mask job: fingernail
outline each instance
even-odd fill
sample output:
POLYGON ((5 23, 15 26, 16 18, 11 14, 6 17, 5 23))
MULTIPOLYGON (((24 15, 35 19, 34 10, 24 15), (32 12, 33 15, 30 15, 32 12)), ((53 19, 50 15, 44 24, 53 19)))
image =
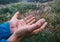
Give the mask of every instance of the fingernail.
POLYGON ((41 19, 39 20, 41 20, 41 24, 45 23, 45 19, 43 18, 41 19))

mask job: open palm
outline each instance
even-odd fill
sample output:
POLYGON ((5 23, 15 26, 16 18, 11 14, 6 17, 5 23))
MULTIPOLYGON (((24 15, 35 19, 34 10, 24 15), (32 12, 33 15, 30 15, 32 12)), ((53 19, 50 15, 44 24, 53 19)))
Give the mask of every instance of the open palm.
POLYGON ((14 33, 15 30, 17 30, 18 26, 19 23, 21 25, 19 26, 28 25, 26 24, 30 25, 34 23, 35 21, 35 17, 31 16, 25 17, 27 18, 21 19, 22 20, 17 19, 19 15, 19 11, 18 13, 17 11, 10 21, 10 25, 12 33, 14 33))

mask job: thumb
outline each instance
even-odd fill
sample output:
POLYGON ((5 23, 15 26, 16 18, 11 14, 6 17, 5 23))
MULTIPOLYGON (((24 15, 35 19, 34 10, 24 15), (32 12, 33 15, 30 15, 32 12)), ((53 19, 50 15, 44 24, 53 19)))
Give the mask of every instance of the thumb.
POLYGON ((18 18, 19 14, 19 11, 17 11, 13 17, 14 18, 18 18))

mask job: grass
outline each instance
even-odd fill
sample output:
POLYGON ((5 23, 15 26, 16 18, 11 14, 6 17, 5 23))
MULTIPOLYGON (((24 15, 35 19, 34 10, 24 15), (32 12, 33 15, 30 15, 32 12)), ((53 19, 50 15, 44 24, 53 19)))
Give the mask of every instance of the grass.
POLYGON ((21 41, 24 42, 59 42, 60 40, 60 10, 58 10, 55 6, 54 8, 54 3, 52 6, 51 4, 52 10, 52 11, 48 13, 48 11, 46 12, 40 13, 42 14, 38 13, 36 14, 35 12, 31 12, 28 14, 29 9, 30 10, 33 11, 37 10, 41 8, 39 3, 39 7, 35 6, 38 4, 34 3, 27 3, 29 4, 25 3, 16 3, 14 4, 10 4, 1 6, 0 9, 0 20, 1 22, 0 23, 10 20, 10 19, 14 14, 16 11, 20 11, 21 15, 22 18, 29 15, 30 15, 30 14, 35 16, 37 20, 43 17, 44 18, 47 20, 48 24, 46 28, 41 32, 37 35, 31 36, 33 37, 25 38, 21 41), (27 13, 27 14, 24 13, 28 12, 27 13), (57 10, 56 11, 56 9, 57 9, 57 10), (10 15, 10 16, 9 17, 9 15, 10 15), (22 16, 23 16, 24 17, 22 17, 22 16))

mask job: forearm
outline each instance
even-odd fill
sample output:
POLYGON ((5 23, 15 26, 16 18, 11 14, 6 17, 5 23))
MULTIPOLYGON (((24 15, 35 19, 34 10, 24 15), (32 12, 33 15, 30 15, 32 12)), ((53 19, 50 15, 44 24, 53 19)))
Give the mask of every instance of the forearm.
POLYGON ((22 37, 18 37, 14 34, 8 38, 7 41, 10 42, 21 42, 22 37))

